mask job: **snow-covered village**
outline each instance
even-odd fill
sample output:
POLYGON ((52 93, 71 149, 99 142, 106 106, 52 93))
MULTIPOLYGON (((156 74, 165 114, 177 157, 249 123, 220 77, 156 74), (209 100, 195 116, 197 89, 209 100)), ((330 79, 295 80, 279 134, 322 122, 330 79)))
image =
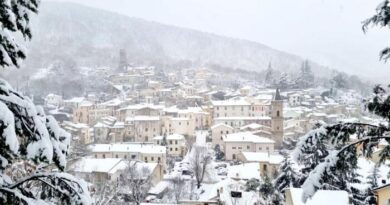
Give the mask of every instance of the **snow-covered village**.
POLYGON ((227 0, 16 0, 0 0, 0 191, 0 204, 11 205, 110 205, 175 205, 390 205, 390 108, 389 81, 390 77, 388 37, 390 22, 390 4, 388 0, 300 0, 282 1, 252 0, 243 1, 227 0))

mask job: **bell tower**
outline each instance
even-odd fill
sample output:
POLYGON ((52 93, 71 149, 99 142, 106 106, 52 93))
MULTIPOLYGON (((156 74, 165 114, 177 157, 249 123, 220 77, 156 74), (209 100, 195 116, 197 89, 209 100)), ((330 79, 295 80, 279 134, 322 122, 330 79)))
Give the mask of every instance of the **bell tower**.
POLYGON ((280 90, 277 88, 274 96, 272 101, 271 102, 271 121, 272 137, 274 141, 275 139, 276 145, 275 143, 275 148, 280 149, 282 146, 284 132, 283 131, 283 101, 280 95, 280 90))

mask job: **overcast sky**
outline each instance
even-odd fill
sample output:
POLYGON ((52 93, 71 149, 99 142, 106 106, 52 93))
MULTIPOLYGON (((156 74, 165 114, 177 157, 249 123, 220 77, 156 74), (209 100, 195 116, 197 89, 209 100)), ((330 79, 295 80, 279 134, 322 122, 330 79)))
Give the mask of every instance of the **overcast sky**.
POLYGON ((309 58, 319 63, 329 67, 377 79, 381 81, 386 80, 389 84, 390 70, 390 61, 387 65, 379 61, 378 53, 381 49, 390 43, 390 29, 371 29, 365 36, 361 29, 361 22, 365 19, 374 14, 377 5, 382 0, 67 0, 90 6, 117 12, 126 15, 178 26, 195 29, 231 37, 246 39, 262 43, 274 48, 296 54, 305 58, 309 58))

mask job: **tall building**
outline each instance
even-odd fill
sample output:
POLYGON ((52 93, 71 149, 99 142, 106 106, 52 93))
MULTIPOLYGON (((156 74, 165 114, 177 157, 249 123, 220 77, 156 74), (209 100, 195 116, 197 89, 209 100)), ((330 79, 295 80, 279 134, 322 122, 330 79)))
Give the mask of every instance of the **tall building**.
POLYGON ((127 70, 126 69, 128 65, 127 58, 127 54, 125 49, 120 49, 119 55, 119 59, 118 70, 119 72, 123 72, 127 70))
POLYGON ((277 147, 275 148, 281 148, 282 145, 284 132, 283 131, 283 101, 280 95, 280 91, 277 87, 275 95, 272 101, 271 102, 271 126, 273 138, 276 142, 275 146, 277 147))

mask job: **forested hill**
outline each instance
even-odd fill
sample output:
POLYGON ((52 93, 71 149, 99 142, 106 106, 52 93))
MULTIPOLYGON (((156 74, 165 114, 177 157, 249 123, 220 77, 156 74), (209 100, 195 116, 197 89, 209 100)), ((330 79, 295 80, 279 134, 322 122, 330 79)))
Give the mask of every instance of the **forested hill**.
MULTIPOLYGON (((183 62, 191 63, 191 65, 205 65, 212 64, 232 68, 238 68, 246 70, 259 71, 266 69, 270 61, 275 69, 283 71, 292 71, 300 68, 303 58, 285 52, 279 51, 258 43, 245 40, 235 39, 178 27, 170 26, 121 15, 72 3, 56 2, 43 2, 38 16, 34 21, 32 42, 28 45, 29 55, 24 67, 35 69, 48 66, 57 60, 70 61, 80 66, 96 66, 117 65, 119 49, 124 47, 127 51, 129 61, 135 64, 168 65, 183 62)), ((312 68, 316 74, 330 74, 329 70, 313 63, 312 68)))

